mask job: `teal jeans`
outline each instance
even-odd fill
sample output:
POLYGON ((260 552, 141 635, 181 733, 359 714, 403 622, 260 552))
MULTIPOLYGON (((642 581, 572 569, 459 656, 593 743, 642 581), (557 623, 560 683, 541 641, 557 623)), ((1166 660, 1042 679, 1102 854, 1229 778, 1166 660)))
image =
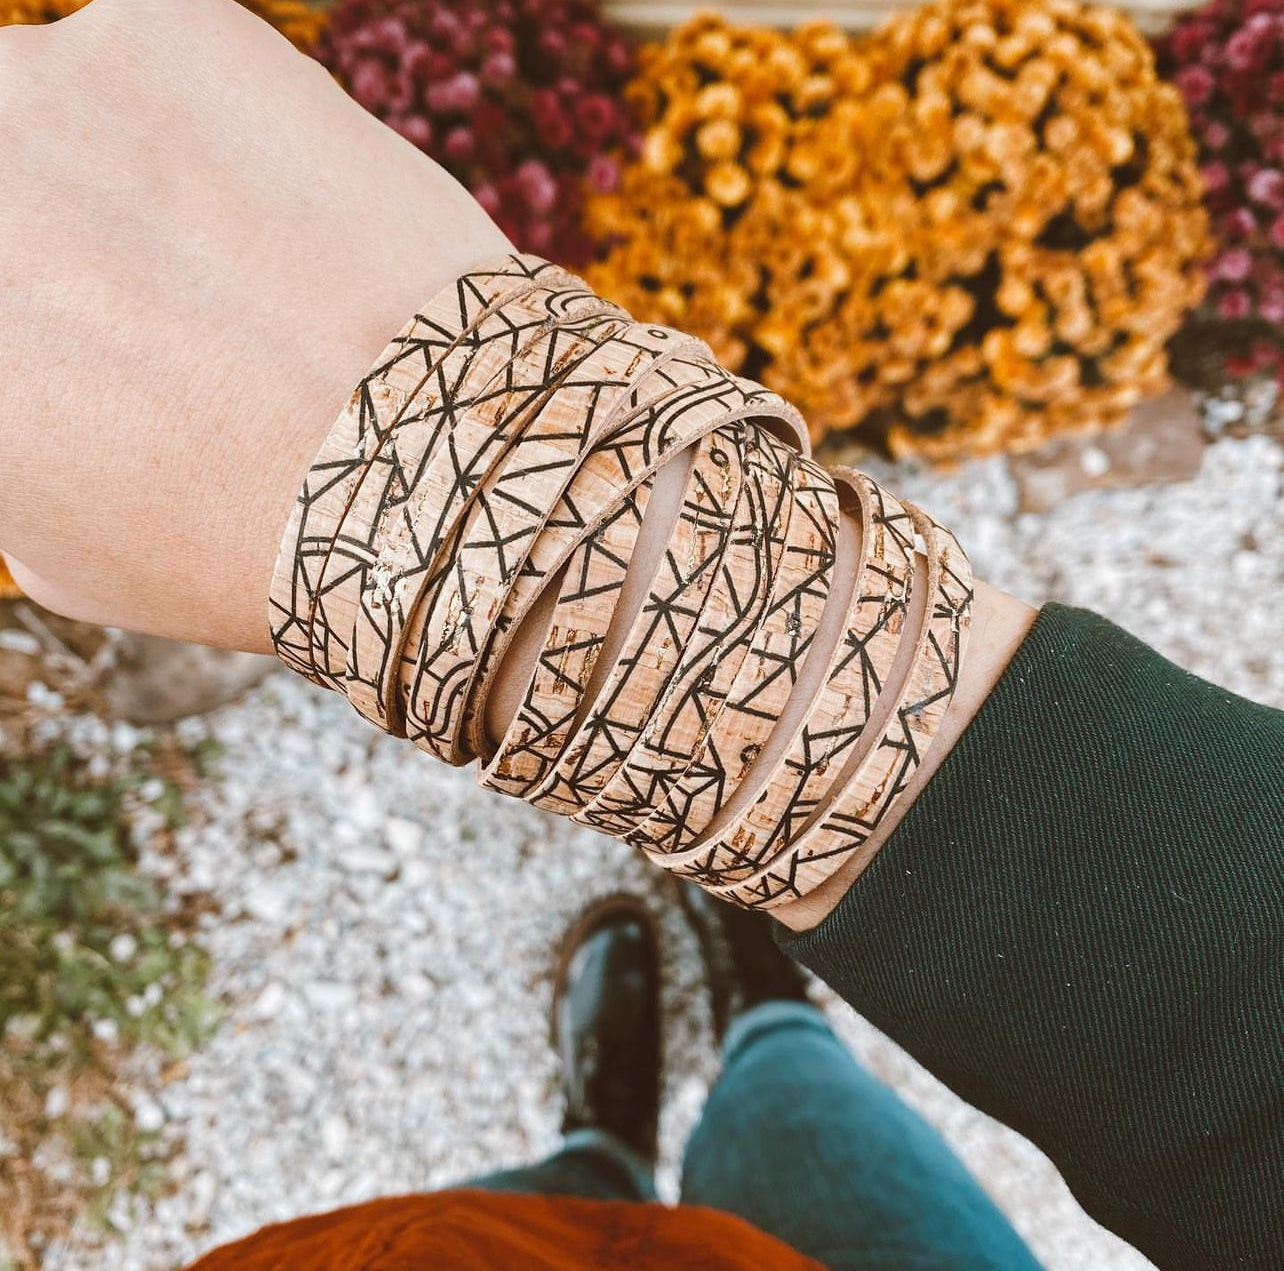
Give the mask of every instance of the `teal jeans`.
MULTIPOLYGON (((1039 1265, 1014 1230, 934 1129, 855 1062, 818 1010, 798 1002, 768 1002, 733 1020, 725 1040, 723 1069, 685 1152, 680 1200, 732 1212, 835 1271, 1039 1271, 1039 1265)), ((603 1132, 581 1131, 570 1135, 556 1154, 540 1164, 495 1174, 469 1185, 500 1191, 571 1195, 601 1199, 651 1200, 656 1195, 649 1169, 627 1147, 603 1132)))

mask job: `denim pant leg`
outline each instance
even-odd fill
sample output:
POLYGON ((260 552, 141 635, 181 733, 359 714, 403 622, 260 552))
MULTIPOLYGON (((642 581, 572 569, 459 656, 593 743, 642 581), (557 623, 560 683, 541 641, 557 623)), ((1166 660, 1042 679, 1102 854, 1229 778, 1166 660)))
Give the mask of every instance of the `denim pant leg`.
POLYGON ((588 1199, 646 1201, 655 1200, 654 1180, 648 1164, 622 1142, 606 1131, 583 1129, 570 1132, 554 1155, 536 1164, 497 1172, 461 1185, 465 1187, 497 1192, 570 1196, 588 1199))
POLYGON ((801 1003, 771 1001, 732 1021, 724 1046, 724 1067, 685 1154, 682 1200, 734 1212, 835 1271, 1040 1271, 1033 1255, 935 1130, 856 1063, 817 1009, 801 1003))

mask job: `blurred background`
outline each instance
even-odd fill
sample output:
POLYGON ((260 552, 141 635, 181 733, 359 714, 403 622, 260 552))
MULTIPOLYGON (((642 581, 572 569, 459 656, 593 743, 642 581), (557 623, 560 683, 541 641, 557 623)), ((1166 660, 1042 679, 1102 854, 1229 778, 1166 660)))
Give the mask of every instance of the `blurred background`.
MULTIPOLYGON (((1284 705, 1284 0, 1218 0, 1195 11, 1157 0, 1117 8, 1062 0, 837 0, 811 5, 746 0, 706 10, 679 0, 245 0, 373 112, 461 178, 518 246, 570 264, 639 317, 696 331, 733 368, 766 382, 805 409, 821 458, 860 464, 955 527, 983 577, 1036 603, 1050 599, 1096 608, 1195 672, 1259 701, 1284 705)), ((436 1186, 548 1150, 558 1131, 556 1075, 545 1037, 554 945, 589 898, 622 887, 648 897, 665 925, 669 1017, 663 1184, 673 1196, 675 1156, 716 1066, 696 947, 663 884, 619 845, 475 789, 470 773, 435 765, 270 661, 68 623, 24 599, 0 572, 0 1271, 162 1271, 269 1221, 378 1195, 436 1186), (465 872, 459 856, 481 852, 498 867, 465 872)), ((839 1029, 867 1064, 941 1128, 1052 1271, 1135 1271, 1149 1264, 1087 1220, 1039 1152, 963 1104, 848 1008, 825 998, 839 1029)), ((0 0, 0 23, 57 21, 79 0, 0 0)))

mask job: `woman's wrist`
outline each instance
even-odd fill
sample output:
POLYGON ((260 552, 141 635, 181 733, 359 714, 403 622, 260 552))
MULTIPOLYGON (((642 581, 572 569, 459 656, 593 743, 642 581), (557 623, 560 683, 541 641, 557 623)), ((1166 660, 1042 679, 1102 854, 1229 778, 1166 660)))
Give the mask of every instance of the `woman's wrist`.
MULTIPOLYGON (((937 729, 935 742, 892 812, 856 856, 827 882, 804 897, 773 909, 772 916, 793 930, 802 931, 818 925, 836 906, 894 832, 919 795, 944 762, 1004 672, 1033 623, 1038 611, 1028 604, 977 579, 969 646, 950 705, 937 729)), ((487 730, 493 740, 498 740, 519 707, 525 684, 536 664, 553 599, 550 594, 517 632, 494 690, 487 700, 487 730)), ((648 552, 648 544, 639 542, 639 556, 648 552)))
MULTIPOLYGON (((414 305, 472 266, 509 248, 506 241, 483 216, 448 248, 424 240, 408 257, 419 263, 413 272, 400 264, 408 255, 371 263, 357 292, 338 289, 318 279, 310 313, 326 315, 317 325, 305 356, 293 360, 294 374, 283 374, 267 363, 287 351, 255 351, 253 381, 265 377, 272 387, 263 416, 274 432, 274 442, 257 460, 249 454, 239 473, 228 473, 227 498, 222 507, 224 552, 219 556, 217 585, 206 594, 219 627, 181 635, 257 652, 271 652, 267 615, 267 596, 283 527, 313 457, 361 375, 414 305)), ((176 606, 166 615, 171 625, 184 619, 176 606)), ((404 209, 424 205, 422 198, 404 209)))
MULTIPOLYGON (((363 372, 399 326, 440 286, 509 247, 479 207, 439 168, 348 100, 324 74, 232 3, 193 0, 180 16, 137 0, 99 0, 64 27, 0 40, 7 87, 53 131, 52 140, 18 122, 16 136, 35 140, 12 155, 12 197, 0 217, 52 207, 42 260, 24 263, 4 300, 16 338, 0 355, 0 390, 26 394, 0 404, 8 466, 0 480, 0 540, 34 598, 74 616, 247 650, 267 648, 267 600, 280 534, 312 459, 363 372), (137 210, 138 179, 162 191, 146 217, 137 210), (284 118, 274 105, 282 91, 297 104, 284 118), (103 119, 104 87, 121 120, 103 119), (56 366, 57 373, 32 381, 32 365, 56 366), (33 411, 49 426, 39 433, 24 424, 33 411), (110 233, 100 242, 84 227, 102 222, 110 233), (95 97, 79 96, 69 85, 94 83, 95 97), (113 67, 106 84, 87 67, 113 67)), ((1029 610, 982 587, 974 645, 932 755, 909 787, 911 795, 965 725, 1028 625, 1029 610)), ((517 638, 486 702, 501 704, 491 732, 510 719, 540 627, 538 611, 517 638)), ((879 830, 806 908, 783 907, 786 922, 813 922, 884 836, 893 819, 880 809, 879 830)))

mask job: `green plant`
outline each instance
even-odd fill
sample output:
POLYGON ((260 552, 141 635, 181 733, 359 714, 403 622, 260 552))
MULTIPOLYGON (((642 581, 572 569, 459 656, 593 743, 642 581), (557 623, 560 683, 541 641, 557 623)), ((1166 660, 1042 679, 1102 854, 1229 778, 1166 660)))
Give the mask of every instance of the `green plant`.
MULTIPOLYGON (((200 992, 205 973, 205 955, 168 921, 155 885, 138 872, 121 804, 130 779, 117 778, 98 785, 86 780, 68 750, 59 748, 29 764, 0 765, 0 1030, 27 1036, 34 1061, 85 1062, 91 1055, 95 1033, 156 1045, 169 1054, 185 1053, 202 1037, 208 1009, 200 992)), ((163 796, 170 813, 168 785, 163 796)))
POLYGON ((161 1135, 155 1131, 140 1130, 128 1111, 116 1102, 106 1101, 92 1113, 69 1127, 75 1155, 86 1168, 96 1191, 89 1197, 86 1217, 96 1228, 110 1227, 109 1209, 116 1195, 123 1190, 132 1194, 154 1197, 163 1193, 167 1184, 166 1165, 168 1153, 161 1135))
MULTIPOLYGON (((74 1189, 92 1217, 103 1218, 119 1191, 152 1193, 163 1175, 163 1151, 153 1132, 136 1125, 114 1075, 119 1058, 141 1045, 174 1059, 186 1055, 211 1031, 218 1013, 204 991, 208 956, 190 937, 190 920, 140 870, 130 831, 130 811, 151 773, 134 770, 100 779, 64 745, 32 755, 0 759, 0 1130, 22 1150, 16 1167, 0 1157, 0 1182, 19 1199, 0 1227, 12 1245, 26 1243, 48 1220, 67 1213, 66 1185, 54 1185, 29 1164, 36 1143, 59 1138, 83 1167, 74 1189)), ((161 792, 151 802, 171 828, 178 819, 173 782, 152 782, 161 792)), ((18 1248, 18 1266, 33 1265, 18 1248)))

